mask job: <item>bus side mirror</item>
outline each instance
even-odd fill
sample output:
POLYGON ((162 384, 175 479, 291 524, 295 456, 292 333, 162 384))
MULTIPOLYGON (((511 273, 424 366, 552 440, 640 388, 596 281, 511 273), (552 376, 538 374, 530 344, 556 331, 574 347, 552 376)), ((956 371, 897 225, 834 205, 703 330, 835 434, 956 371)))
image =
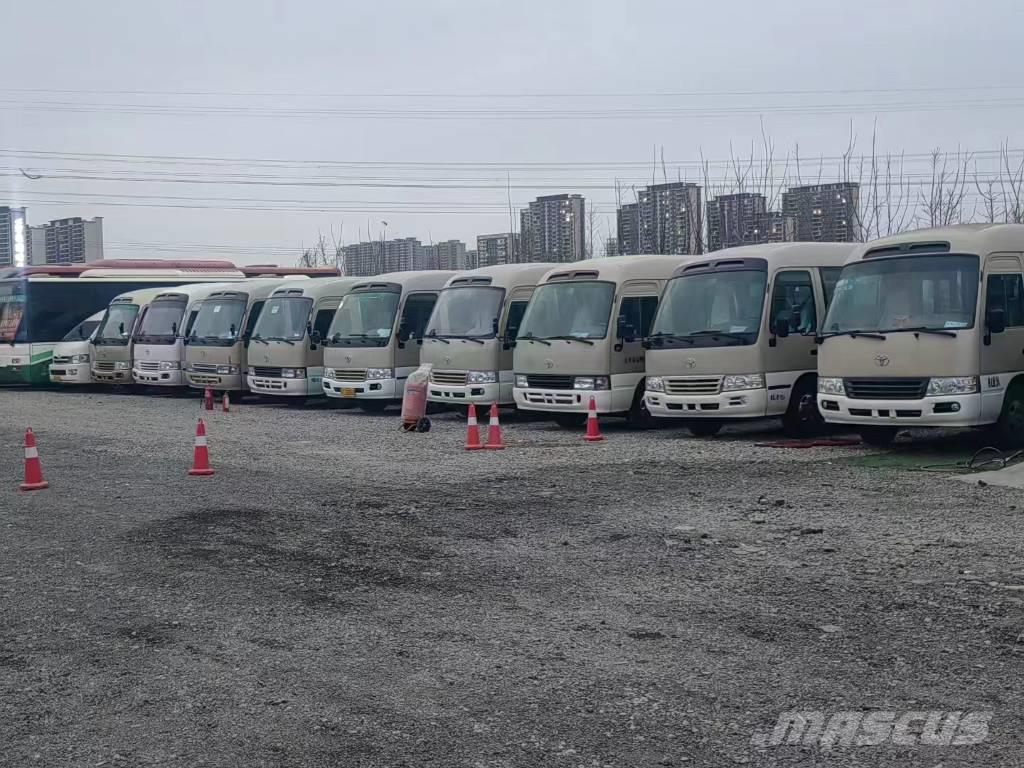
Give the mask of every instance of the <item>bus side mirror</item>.
POLYGON ((309 334, 311 348, 314 348, 322 343, 322 336, 318 330, 312 330, 309 334))
POLYGON ((986 319, 988 332, 991 334, 998 334, 1006 331, 1006 325, 1005 310, 1001 308, 993 308, 988 310, 986 319))
POLYGON ((619 317, 617 323, 617 337, 624 342, 632 342, 636 340, 636 330, 632 324, 627 321, 623 317, 619 317))
POLYGON ((649 350, 653 348, 653 343, 651 339, 645 337, 641 342, 641 346, 646 350, 649 350))
POLYGON ((492 331, 496 338, 499 331, 499 319, 496 317, 492 319, 492 331))

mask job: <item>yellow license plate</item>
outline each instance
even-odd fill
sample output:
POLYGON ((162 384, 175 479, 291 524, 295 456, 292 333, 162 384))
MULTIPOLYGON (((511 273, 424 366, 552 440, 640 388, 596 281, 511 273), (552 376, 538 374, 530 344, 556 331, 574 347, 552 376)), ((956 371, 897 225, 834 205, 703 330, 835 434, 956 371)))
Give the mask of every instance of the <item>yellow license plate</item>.
POLYGON ((355 397, 356 393, 354 388, 341 388, 341 397, 355 397))

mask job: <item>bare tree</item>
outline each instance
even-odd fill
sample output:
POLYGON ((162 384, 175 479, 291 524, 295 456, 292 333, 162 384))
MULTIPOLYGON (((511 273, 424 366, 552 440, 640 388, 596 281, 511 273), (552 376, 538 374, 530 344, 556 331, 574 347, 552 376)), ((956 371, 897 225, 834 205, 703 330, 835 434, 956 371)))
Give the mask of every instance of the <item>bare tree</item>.
POLYGON ((930 180, 922 186, 919 196, 919 218, 929 227, 941 227, 963 222, 970 153, 961 152, 959 146, 952 162, 950 153, 943 153, 938 147, 932 151, 930 157, 930 180))
POLYGON ((1011 223, 1024 223, 1024 154, 1019 164, 1014 167, 1011 162, 1008 142, 1002 145, 1000 149, 1000 184, 1004 206, 1004 221, 1011 223))

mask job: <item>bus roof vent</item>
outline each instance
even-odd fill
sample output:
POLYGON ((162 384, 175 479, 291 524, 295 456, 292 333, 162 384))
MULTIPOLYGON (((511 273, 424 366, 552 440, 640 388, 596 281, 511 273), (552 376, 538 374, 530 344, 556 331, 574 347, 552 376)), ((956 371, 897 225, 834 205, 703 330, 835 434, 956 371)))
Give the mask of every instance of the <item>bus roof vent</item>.
POLYGON ((863 258, 871 258, 900 255, 907 255, 919 253, 947 253, 951 250, 948 242, 938 242, 909 242, 875 248, 867 251, 863 258))
POLYGON ((284 292, 284 295, 293 296, 303 296, 303 289, 289 289, 284 292))
POLYGON ((453 279, 450 284, 453 287, 457 286, 480 285, 490 285, 492 282, 492 278, 484 276, 478 277, 467 276, 467 277, 453 279))

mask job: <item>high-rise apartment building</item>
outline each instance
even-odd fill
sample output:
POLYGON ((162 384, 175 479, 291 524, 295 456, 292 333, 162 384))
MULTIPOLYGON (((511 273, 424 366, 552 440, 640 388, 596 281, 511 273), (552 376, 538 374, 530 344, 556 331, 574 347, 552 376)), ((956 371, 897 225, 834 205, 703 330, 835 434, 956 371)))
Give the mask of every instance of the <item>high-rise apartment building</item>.
POLYGON ((618 253, 625 255, 640 253, 640 230, 639 207, 637 203, 621 205, 617 212, 617 237, 618 253))
POLYGON ((0 267, 15 267, 26 266, 31 263, 31 239, 28 226, 26 209, 22 207, 17 208, 4 206, 0 208, 0 267))
POLYGON ((515 263, 519 261, 520 245, 520 238, 518 233, 499 233, 495 234, 481 235, 477 237, 476 262, 473 268, 515 263))
POLYGON ((438 268, 442 270, 465 270, 470 268, 467 256, 466 244, 458 240, 450 240, 441 242, 436 245, 437 253, 438 268))
POLYGON ((75 217, 63 219, 53 220, 45 224, 31 227, 32 263, 40 265, 47 264, 68 264, 93 262, 103 258, 103 241, 102 218, 86 219, 75 217))
POLYGON ((579 195, 563 194, 539 197, 520 212, 522 250, 518 260, 525 262, 571 262, 586 258, 585 221, 585 199, 579 195))
POLYGON ((782 195, 782 213, 793 217, 796 223, 796 239, 802 241, 853 242, 860 239, 858 220, 859 200, 859 184, 851 182, 810 185, 791 188, 782 195))
POLYGON ((701 188, 696 184, 685 182, 674 182, 649 186, 638 193, 639 239, 638 253, 649 254, 698 254, 703 251, 702 234, 703 225, 702 218, 701 188))
POLYGON ((767 213, 767 202, 764 195, 756 193, 736 193, 717 196, 707 203, 707 228, 708 250, 712 251, 759 242, 756 236, 759 229, 759 219, 767 213))

